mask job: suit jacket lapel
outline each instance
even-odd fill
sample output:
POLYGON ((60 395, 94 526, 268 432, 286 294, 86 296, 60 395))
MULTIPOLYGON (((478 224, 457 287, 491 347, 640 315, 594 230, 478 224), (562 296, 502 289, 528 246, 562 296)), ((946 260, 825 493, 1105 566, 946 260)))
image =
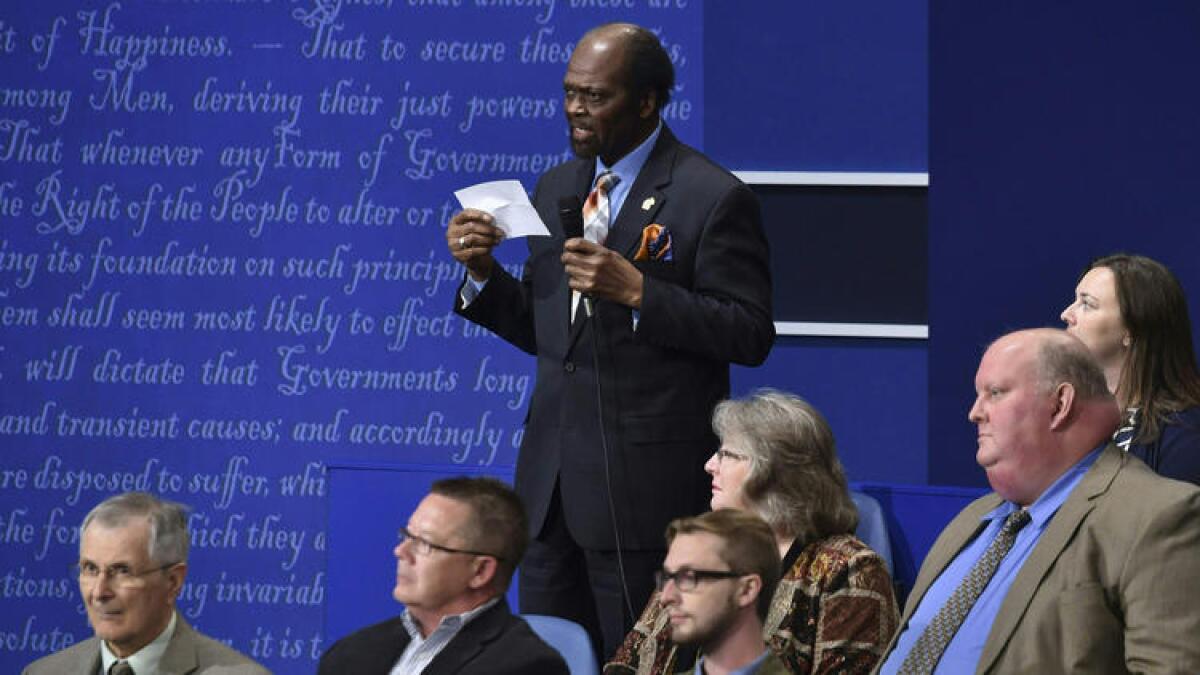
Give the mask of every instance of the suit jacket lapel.
MULTIPOLYGON (((930 550, 922 564, 920 573, 906 603, 905 610, 899 625, 902 629, 907 623, 934 581, 938 579, 947 567, 970 542, 974 540, 986 525, 982 518, 997 507, 1003 501, 997 494, 991 493, 975 501, 949 524, 930 550)), ((898 631, 892 642, 898 637, 898 631)))
POLYGON ((1000 655, 1027 610, 1029 605, 1054 563, 1074 538, 1076 531, 1095 506, 1095 499, 1107 491, 1123 462, 1122 452, 1110 444, 1102 453, 1067 499, 1054 515, 1035 547, 1022 566, 1007 594, 993 623, 979 661, 977 672, 986 672, 1000 655))
POLYGON ((361 654, 362 660, 357 666, 368 672, 390 672, 391 668, 398 662, 411 641, 411 637, 405 628, 401 617, 397 617, 388 623, 388 630, 371 645, 370 649, 361 654))
POLYGON ((663 189, 670 184, 679 142, 664 124, 657 141, 628 194, 606 241, 606 246, 628 258, 632 258, 640 242, 643 229, 651 223, 668 198, 663 189))
POLYGON ((478 616, 466 625, 434 659, 424 671, 425 675, 451 675, 459 672, 470 662, 490 643, 499 638, 511 613, 505 601, 502 597, 498 603, 478 616))
POLYGON ((172 675, 182 675, 190 673, 199 667, 196 655, 194 631, 177 611, 176 615, 177 619, 175 630, 161 659, 159 668, 162 672, 172 675))
MULTIPOLYGON (((571 195, 577 196, 580 201, 581 207, 591 190, 591 186, 595 176, 596 164, 594 160, 578 160, 575 174, 572 178, 571 189, 571 195)), ((558 233, 565 241, 565 232, 563 232, 561 222, 558 222, 558 233)), ((570 195, 559 195, 563 197, 570 195)))
POLYGON ((97 637, 93 636, 80 644, 81 648, 78 653, 82 656, 77 660, 75 668, 78 668, 78 672, 92 675, 101 671, 102 664, 101 649, 101 640, 97 637))

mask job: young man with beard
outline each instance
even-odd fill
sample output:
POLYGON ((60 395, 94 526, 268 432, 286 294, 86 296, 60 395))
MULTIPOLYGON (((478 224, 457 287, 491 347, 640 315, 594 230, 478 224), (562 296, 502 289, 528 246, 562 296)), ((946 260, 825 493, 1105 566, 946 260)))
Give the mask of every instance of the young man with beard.
POLYGON ((693 518, 680 519, 671 523, 667 530, 668 554, 656 579, 660 593, 659 600, 668 613, 672 642, 699 647, 700 655, 693 672, 697 675, 774 675, 788 672, 782 662, 766 648, 763 638, 763 627, 779 577, 780 561, 774 535, 768 525, 757 516, 744 510, 722 509, 693 518))

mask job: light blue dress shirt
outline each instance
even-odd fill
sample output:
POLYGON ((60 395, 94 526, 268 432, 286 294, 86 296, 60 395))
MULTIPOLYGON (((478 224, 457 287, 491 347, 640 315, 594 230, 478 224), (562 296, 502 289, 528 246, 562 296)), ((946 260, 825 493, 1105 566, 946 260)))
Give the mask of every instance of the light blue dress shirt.
POLYGON ((620 159, 611 167, 607 167, 599 157, 596 158, 596 170, 591 189, 595 187, 596 179, 606 171, 610 171, 617 175, 620 179, 617 185, 609 191, 610 217, 610 224, 615 223, 627 196, 641 171, 659 137, 662 127, 661 119, 653 133, 637 147, 620 159))
MULTIPOLYGON (((1098 457, 1107 442, 1092 451, 1061 476, 1028 508, 1031 518, 1030 523, 1019 531, 1013 545, 945 650, 934 672, 942 674, 974 673, 992 625, 1009 590, 1024 563, 1036 546, 1052 517, 1066 500, 1098 457)), ((898 639, 896 646, 882 666, 880 675, 890 675, 897 672, 921 634, 995 539, 1008 515, 1019 509, 1018 505, 1006 501, 981 519, 986 525, 979 536, 963 549, 932 584, 898 639)))
POLYGON ((406 608, 402 616, 402 624, 409 635, 410 641, 399 659, 390 672, 390 675, 410 675, 423 672, 428 665, 444 650, 466 625, 499 602, 499 598, 493 598, 480 606, 461 614, 443 617, 439 624, 427 637, 423 636, 420 629, 411 613, 406 608))
MULTIPOLYGON (((764 663, 770 651, 765 649, 755 660, 743 667, 729 672, 729 675, 753 675, 758 668, 764 663)), ((703 657, 697 659, 694 671, 695 675, 706 675, 703 665, 704 661, 703 657)))

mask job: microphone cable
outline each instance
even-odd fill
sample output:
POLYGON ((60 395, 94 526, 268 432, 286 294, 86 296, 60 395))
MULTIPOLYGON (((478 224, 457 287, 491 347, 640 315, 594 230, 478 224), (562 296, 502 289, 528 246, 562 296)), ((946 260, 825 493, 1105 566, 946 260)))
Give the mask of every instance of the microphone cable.
MULTIPOLYGON (((622 592, 622 597, 631 622, 636 621, 638 615, 634 614, 623 558, 623 549, 615 505, 615 498, 612 484, 610 451, 605 426, 603 395, 600 374, 599 352, 601 331, 597 328, 600 321, 598 309, 594 306, 591 298, 581 294, 580 303, 584 305, 588 319, 591 324, 589 328, 592 340, 592 364, 596 387, 596 398, 599 431, 604 463, 605 482, 610 520, 613 529, 616 549, 618 574, 622 592)), ((583 202, 576 194, 559 198, 557 205, 565 239, 582 237, 584 228, 582 213, 583 202)), ((576 320, 573 314, 570 319, 576 320)))
POLYGON ((593 368, 596 385, 597 412, 599 420, 599 430, 604 462, 605 480, 609 511, 616 547, 618 574, 622 591, 622 597, 631 622, 635 622, 638 615, 634 613, 623 558, 623 550, 619 525, 616 513, 610 463, 610 450, 605 429, 603 395, 600 374, 599 354, 600 344, 599 340, 602 333, 598 328, 600 314, 597 307, 590 319, 590 329, 593 343, 592 356, 593 368))

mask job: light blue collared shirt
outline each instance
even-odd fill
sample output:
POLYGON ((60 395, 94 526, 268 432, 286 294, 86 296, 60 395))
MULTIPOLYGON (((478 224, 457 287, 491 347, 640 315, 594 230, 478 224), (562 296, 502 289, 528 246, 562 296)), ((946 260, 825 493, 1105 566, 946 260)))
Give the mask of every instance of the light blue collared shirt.
MULTIPOLYGON (((764 648, 764 651, 752 662, 741 668, 730 671, 729 675, 753 675, 766 659, 770 651, 764 648)), ((705 675, 705 671, 703 667, 704 659, 702 655, 696 662, 694 671, 695 675, 705 675)))
POLYGON ((468 623, 499 602, 500 598, 496 597, 473 609, 458 615, 445 616, 427 637, 423 636, 420 629, 411 613, 406 609, 402 615, 402 624, 410 637, 410 641, 400 658, 390 671, 390 675, 407 675, 421 673, 449 644, 468 623))
MULTIPOLYGON (((975 671, 992 625, 1011 586, 1027 559, 1032 553, 1051 519, 1085 475, 1106 445, 1106 441, 1083 458, 1054 482, 1028 509, 1031 522, 1019 531, 1011 548, 945 650, 934 672, 944 674, 968 673, 975 671)), ((918 638, 998 535, 1007 516, 1020 508, 1007 500, 981 519, 986 524, 981 534, 964 549, 959 554, 933 583, 898 639, 896 646, 881 667, 881 675, 896 674, 918 638)))
POLYGON ((610 217, 610 225, 616 221, 627 196, 641 171, 660 135, 662 128, 661 119, 652 134, 638 146, 619 160, 611 167, 607 167, 599 157, 595 158, 596 168, 591 187, 588 192, 595 187, 596 179, 606 171, 610 171, 620 178, 618 184, 609 191, 610 217))

